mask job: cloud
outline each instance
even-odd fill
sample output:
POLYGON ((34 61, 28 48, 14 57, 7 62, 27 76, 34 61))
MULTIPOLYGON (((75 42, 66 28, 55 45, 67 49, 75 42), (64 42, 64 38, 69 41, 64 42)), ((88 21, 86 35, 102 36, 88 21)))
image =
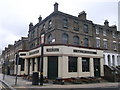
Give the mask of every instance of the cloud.
POLYGON ((117 16, 115 15, 119 15, 115 12, 117 12, 117 7, 116 5, 119 0, 0 0, 0 48, 2 48, 2 49, 9 44, 13 44, 15 40, 17 40, 23 36, 27 36, 28 32, 28 28, 29 22, 33 22, 33 24, 36 24, 38 22, 38 18, 40 14, 43 18, 43 19, 53 12, 53 4, 57 1, 59 4, 59 10, 66 13, 76 16, 78 15, 78 13, 84 10, 85 10, 87 14, 87 18, 95 22, 96 23, 100 24, 102 23, 103 25, 104 20, 107 19, 109 20, 111 24, 114 24, 116 20, 117 22, 117 16))

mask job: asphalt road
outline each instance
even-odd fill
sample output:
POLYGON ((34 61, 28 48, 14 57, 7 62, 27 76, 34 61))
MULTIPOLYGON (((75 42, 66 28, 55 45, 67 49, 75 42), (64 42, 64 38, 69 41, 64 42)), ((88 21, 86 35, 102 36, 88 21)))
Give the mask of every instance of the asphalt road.
MULTIPOLYGON (((24 88, 23 90, 116 90, 120 90, 119 88, 24 88)), ((21 90, 23 89, 22 88, 18 88, 15 90, 21 90)))

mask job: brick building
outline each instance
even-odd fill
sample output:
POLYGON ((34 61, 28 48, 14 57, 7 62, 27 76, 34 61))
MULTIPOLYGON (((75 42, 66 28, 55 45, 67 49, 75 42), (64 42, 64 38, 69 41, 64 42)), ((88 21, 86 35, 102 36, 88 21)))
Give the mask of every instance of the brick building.
POLYGON ((97 77, 104 76, 104 72, 103 68, 104 64, 110 66, 119 66, 120 64, 120 33, 115 25, 111 26, 109 26, 109 24, 108 20, 105 20, 104 25, 102 25, 94 24, 91 20, 87 20, 87 15, 85 11, 80 12, 78 16, 73 16, 59 11, 58 8, 58 3, 54 3, 54 11, 48 16, 44 19, 42 21, 42 19, 41 15, 38 19, 39 22, 33 26, 33 22, 29 24, 28 39, 28 51, 23 52, 19 52, 19 56, 22 61, 22 62, 21 66, 20 64, 18 70, 18 75, 24 75, 22 74, 30 75, 34 72, 40 72, 41 60, 41 43, 43 42, 43 38, 45 39, 44 42, 44 50, 43 71, 43 75, 49 78, 50 79, 54 79, 58 77, 62 78, 79 77, 89 77, 89 76, 93 77, 97 77), (40 37, 43 36, 44 34, 44 37, 40 37))
POLYGON ((5 72, 8 74, 14 74, 14 69, 16 60, 15 59, 16 55, 19 51, 24 52, 22 51, 28 50, 28 38, 26 37, 21 37, 21 40, 15 41, 14 45, 9 44, 8 47, 4 48, 6 49, 2 51, 2 57, 5 63, 6 67, 5 66, 6 70, 5 72))

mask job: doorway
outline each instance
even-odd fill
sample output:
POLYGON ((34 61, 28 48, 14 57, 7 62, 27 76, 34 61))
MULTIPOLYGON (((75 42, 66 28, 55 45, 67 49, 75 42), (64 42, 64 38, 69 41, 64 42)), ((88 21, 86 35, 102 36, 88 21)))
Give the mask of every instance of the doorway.
POLYGON ((94 63, 94 76, 96 77, 100 77, 100 58, 95 58, 93 59, 94 63))
POLYGON ((58 56, 48 56, 48 79, 56 79, 58 76, 58 56))

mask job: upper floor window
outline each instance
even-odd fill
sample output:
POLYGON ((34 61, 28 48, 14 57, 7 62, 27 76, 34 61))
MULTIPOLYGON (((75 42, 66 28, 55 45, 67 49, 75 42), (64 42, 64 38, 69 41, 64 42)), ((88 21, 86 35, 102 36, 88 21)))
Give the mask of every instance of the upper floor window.
POLYGON ((63 26, 64 28, 68 28, 68 20, 69 19, 65 18, 63 20, 63 26))
POLYGON ((74 29, 75 31, 79 31, 79 25, 78 21, 74 21, 74 29))
POLYGON ((85 37, 84 40, 84 46, 87 47, 89 46, 89 42, 88 38, 85 37))
POLYGON ((62 41, 64 44, 68 44, 68 35, 69 34, 63 33, 62 37, 62 41))
POLYGON ((112 33, 114 39, 116 37, 115 34, 115 32, 112 33))
POLYGON ((52 41, 52 36, 51 33, 48 37, 48 40, 47 38, 49 45, 52 41))
POLYGON ((113 50, 117 50, 117 46, 116 41, 113 41, 113 50))
POLYGON ((73 41, 75 45, 79 45, 79 37, 78 36, 74 36, 73 39, 73 41))
POLYGON ((96 27, 96 34, 99 34, 99 28, 96 27))
POLYGON ((103 39, 103 45, 106 50, 107 48, 107 44, 108 46, 107 42, 108 44, 107 39, 103 39))
POLYGON ((100 46, 100 38, 96 37, 96 47, 99 48, 100 46))
POLYGON ((103 30, 103 36, 104 36, 108 35, 106 34, 106 30, 103 30))
POLYGON ((51 29, 52 27, 52 23, 51 19, 48 23, 48 29, 51 29))
POLYGON ((88 25, 84 24, 84 25, 83 29, 85 33, 88 33, 88 25))
POLYGON ((120 34, 118 34, 118 38, 120 39, 120 34))
POLYGON ((43 24, 42 29, 43 31, 45 28, 45 24, 43 24))

